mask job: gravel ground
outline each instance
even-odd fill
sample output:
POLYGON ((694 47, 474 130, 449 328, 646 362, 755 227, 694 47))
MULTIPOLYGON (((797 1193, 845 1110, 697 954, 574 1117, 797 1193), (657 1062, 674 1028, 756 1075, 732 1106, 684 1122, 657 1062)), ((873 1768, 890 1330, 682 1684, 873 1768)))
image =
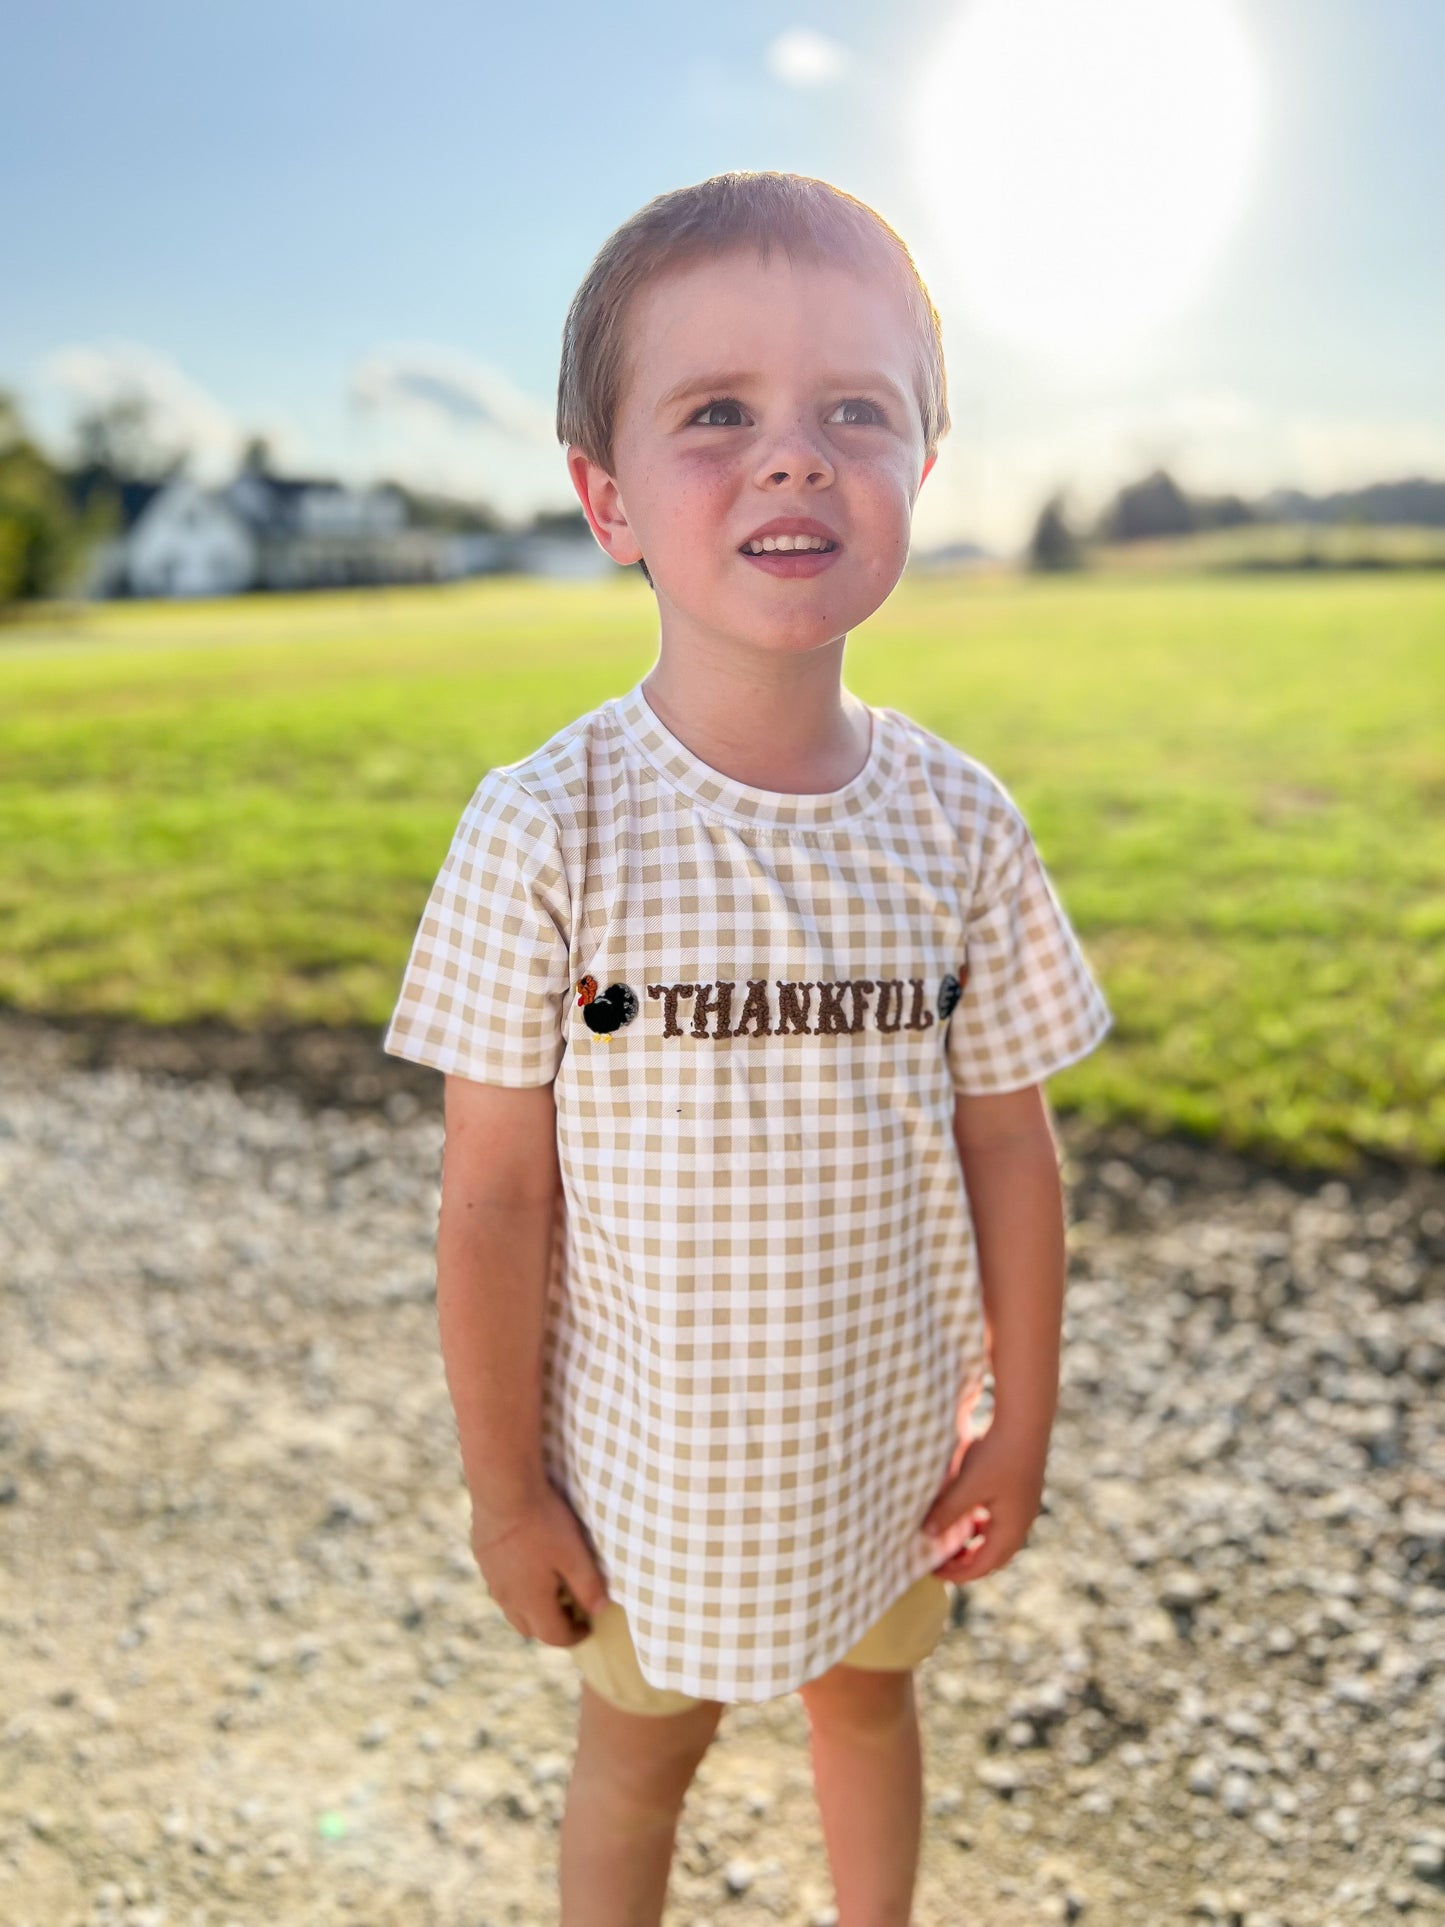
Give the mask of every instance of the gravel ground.
MULTIPOLYGON (((0 1023, 0 1262, 7 1312, 0 1372, 0 1613, 6 1657, 0 1727, 0 1919, 9 1927, 287 1926, 476 1927, 555 1922, 555 1852, 580 1686, 565 1651, 523 1643, 492 1603, 467 1553, 467 1514, 435 1334, 433 1253, 441 1137, 439 1077, 381 1056, 373 1039, 172 1037, 0 1023)), ((1011 1565, 953 1593, 956 1622, 919 1674, 929 1794, 915 1927, 1152 1927, 1179 1921, 1272 1927, 1445 1920, 1445 1292, 1445 1173, 1366 1168, 1357 1178, 1285 1175, 1179 1142, 1086 1133, 1063 1120, 1072 1250, 1064 1376, 1044 1511, 1011 1565)), ((830 1922, 834 1917, 798 1699, 729 1709, 683 1812, 667 1927, 830 1922)))

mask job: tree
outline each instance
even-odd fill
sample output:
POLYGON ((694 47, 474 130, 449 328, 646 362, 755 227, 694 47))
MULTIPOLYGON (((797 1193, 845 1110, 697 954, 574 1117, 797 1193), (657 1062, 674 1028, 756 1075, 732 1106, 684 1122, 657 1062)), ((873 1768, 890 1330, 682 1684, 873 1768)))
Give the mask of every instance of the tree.
POLYGON ((1100 520, 1098 532, 1102 540, 1118 542, 1191 533, 1197 525, 1197 517, 1189 498, 1166 471, 1159 469, 1139 482, 1120 489, 1100 520))
POLYGON ((23 599, 54 593, 66 586, 85 545, 88 530, 79 523, 58 474, 36 444, 29 438, 13 396, 0 390, 0 610, 23 599))
POLYGON ((1066 518, 1063 492, 1056 492, 1044 505, 1038 516, 1028 549, 1028 566, 1033 571, 1075 570, 1083 565, 1084 557, 1080 542, 1070 527, 1066 518))
POLYGON ((154 409, 148 398, 138 389, 126 389, 78 416, 74 429, 81 469, 102 469, 116 479, 165 481, 182 472, 189 460, 187 450, 163 447, 154 431, 154 409))
POLYGON ((241 456, 240 473, 266 478, 275 475, 273 448, 270 440, 263 435, 253 435, 246 442, 241 456))
POLYGON ((1252 524, 1256 519, 1254 512, 1238 494, 1228 493, 1218 497, 1192 498, 1197 526, 1201 528, 1229 528, 1252 524))

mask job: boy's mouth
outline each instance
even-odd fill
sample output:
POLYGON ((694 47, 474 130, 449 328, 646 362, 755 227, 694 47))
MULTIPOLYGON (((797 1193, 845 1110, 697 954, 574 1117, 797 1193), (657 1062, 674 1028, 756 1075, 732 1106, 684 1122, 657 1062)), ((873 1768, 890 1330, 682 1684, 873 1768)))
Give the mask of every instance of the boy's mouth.
POLYGON ((756 543, 747 543, 737 552, 752 568, 759 568, 771 576, 820 576, 826 568, 832 568, 842 553, 842 548, 835 540, 824 543, 805 544, 801 549, 757 549, 756 543))
POLYGON ((795 536, 782 535, 750 539, 739 551, 746 554, 771 553, 810 553, 829 552, 841 546, 833 539, 814 536, 795 536))

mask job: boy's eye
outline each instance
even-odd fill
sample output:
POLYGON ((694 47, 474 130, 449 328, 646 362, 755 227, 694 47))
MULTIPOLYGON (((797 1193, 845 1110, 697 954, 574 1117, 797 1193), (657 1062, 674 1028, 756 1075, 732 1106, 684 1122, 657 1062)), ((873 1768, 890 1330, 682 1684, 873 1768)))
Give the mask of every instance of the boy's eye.
MULTIPOLYGON (((693 418, 695 423, 708 415, 715 409, 731 409, 740 411, 740 405, 734 400, 727 398, 717 398, 704 405, 693 418)), ((736 426, 734 422, 703 424, 705 425, 736 426)))
MULTIPOLYGON (((704 419, 715 409, 741 411, 741 405, 734 398, 715 398, 698 410, 692 421, 701 425, 724 426, 737 426, 736 421, 708 422, 704 419)), ((871 410, 873 419, 884 424, 887 419, 885 412, 879 404, 865 398, 856 397, 837 404, 835 413, 839 410, 871 410)), ((867 417, 864 422, 846 421, 840 425, 867 425, 867 417)))
MULTIPOLYGON (((850 399, 838 404, 839 409, 856 409, 871 410, 873 418, 880 422, 886 422, 887 416, 881 406, 868 399, 859 397, 850 399)), ((848 425, 862 425, 860 424, 844 424, 848 425)))

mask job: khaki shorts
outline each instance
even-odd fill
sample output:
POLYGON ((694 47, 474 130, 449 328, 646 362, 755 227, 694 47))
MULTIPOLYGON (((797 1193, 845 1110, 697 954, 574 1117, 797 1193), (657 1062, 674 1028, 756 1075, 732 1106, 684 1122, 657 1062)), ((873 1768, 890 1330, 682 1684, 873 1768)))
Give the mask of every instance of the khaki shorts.
MULTIPOLYGON (((619 1710, 645 1715, 677 1714, 703 1702, 681 1691, 651 1686, 641 1673, 624 1609, 618 1602, 609 1600, 593 1618, 592 1633, 566 1649, 591 1687, 619 1710)), ((871 1670, 910 1670, 931 1653, 941 1637, 950 1615, 946 1582, 925 1573, 886 1611, 838 1663, 871 1670)))

